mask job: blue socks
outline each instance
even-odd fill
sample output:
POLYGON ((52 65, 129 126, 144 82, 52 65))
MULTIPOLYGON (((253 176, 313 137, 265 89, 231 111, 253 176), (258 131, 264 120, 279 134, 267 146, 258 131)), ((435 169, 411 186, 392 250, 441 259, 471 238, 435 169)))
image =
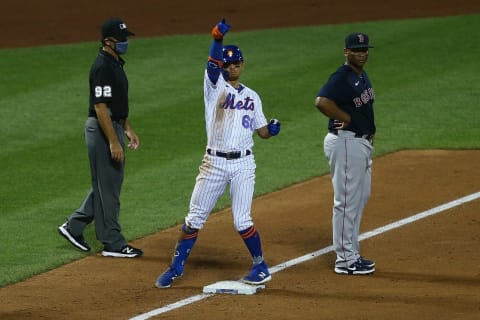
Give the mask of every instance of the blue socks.
MULTIPOLYGON (((182 227, 182 235, 176 245, 174 255, 172 261, 172 265, 176 270, 178 276, 182 275, 183 273, 185 263, 198 237, 198 230, 189 228, 184 224, 182 227)), ((243 240, 252 257, 254 266, 264 261, 262 252, 260 235, 253 225, 251 227, 241 231, 239 233, 243 240)))
POLYGON ((172 261, 172 265, 176 270, 179 276, 183 274, 184 266, 187 259, 197 239, 198 235, 198 230, 189 228, 184 224, 182 227, 182 235, 177 244, 175 248, 174 256, 172 261))
POLYGON ((254 226, 251 226, 250 228, 240 231, 238 231, 248 249, 252 257, 254 265, 259 264, 263 262, 263 255, 261 245, 261 241, 260 236, 254 226))

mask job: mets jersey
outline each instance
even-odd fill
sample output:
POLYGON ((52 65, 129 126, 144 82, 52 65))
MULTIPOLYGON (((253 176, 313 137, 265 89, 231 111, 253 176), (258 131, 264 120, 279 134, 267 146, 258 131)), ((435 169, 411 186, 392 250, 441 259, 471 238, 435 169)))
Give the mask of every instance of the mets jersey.
POLYGON ((204 77, 204 88, 205 114, 207 138, 207 147, 214 150, 227 152, 236 151, 251 150, 254 144, 253 137, 253 132, 257 129, 267 125, 267 121, 263 113, 261 100, 257 93, 251 89, 243 85, 238 89, 233 87, 225 81, 222 73, 220 74, 216 83, 212 82, 206 69, 204 77))

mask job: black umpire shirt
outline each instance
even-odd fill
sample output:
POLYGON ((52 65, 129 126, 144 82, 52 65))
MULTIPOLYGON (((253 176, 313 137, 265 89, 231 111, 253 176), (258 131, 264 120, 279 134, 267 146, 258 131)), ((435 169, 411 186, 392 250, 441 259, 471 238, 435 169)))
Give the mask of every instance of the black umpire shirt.
POLYGON ((128 80, 123 68, 125 61, 120 57, 118 61, 110 54, 101 49, 91 68, 89 80, 90 88, 90 96, 89 117, 96 117, 95 104, 104 103, 109 107, 111 117, 113 121, 127 118, 129 113, 128 96, 128 80))

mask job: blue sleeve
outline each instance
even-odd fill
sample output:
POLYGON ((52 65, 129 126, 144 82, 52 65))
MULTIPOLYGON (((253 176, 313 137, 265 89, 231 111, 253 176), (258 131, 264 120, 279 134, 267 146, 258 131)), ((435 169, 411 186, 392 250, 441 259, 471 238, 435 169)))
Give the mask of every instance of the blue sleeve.
POLYGON ((216 84, 222 70, 222 64, 223 66, 222 58, 223 52, 222 54, 223 45, 221 40, 213 40, 210 50, 210 53, 207 64, 207 73, 209 78, 212 83, 216 84))
POLYGON ((319 96, 327 98, 336 102, 337 102, 342 95, 343 91, 341 80, 341 78, 338 73, 333 73, 330 77, 326 84, 322 87, 317 96, 319 96))
MULTIPOLYGON (((338 73, 333 73, 330 77, 327 82, 320 90, 317 97, 324 97, 333 101, 342 109, 342 105, 343 105, 342 101, 345 90, 344 85, 343 77, 338 73)), ((335 130, 334 120, 331 117, 328 122, 328 130, 332 131, 335 130)))

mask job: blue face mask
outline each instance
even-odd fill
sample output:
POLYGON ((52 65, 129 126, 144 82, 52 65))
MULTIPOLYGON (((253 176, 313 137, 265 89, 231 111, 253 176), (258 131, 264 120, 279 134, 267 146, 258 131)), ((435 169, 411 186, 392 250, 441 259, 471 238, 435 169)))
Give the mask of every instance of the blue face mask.
POLYGON ((128 39, 127 41, 121 42, 116 42, 115 45, 115 52, 120 55, 125 54, 127 52, 128 46, 128 39))

